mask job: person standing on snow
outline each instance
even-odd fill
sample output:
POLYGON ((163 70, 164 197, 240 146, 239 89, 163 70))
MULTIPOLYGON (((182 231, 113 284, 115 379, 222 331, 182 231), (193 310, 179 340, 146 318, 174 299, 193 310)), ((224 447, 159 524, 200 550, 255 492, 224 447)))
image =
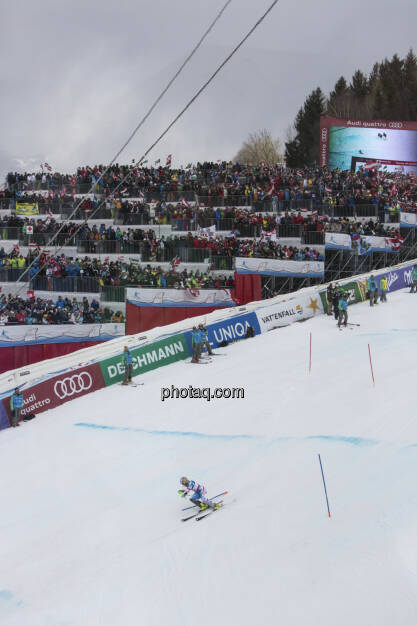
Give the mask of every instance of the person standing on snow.
POLYGON ((347 296, 343 293, 339 299, 338 308, 339 308, 338 325, 339 329, 343 323, 345 327, 346 325, 347 327, 348 313, 347 314, 348 301, 347 296))
POLYGON ((386 276, 383 276, 380 281, 380 301, 383 302, 387 302, 387 298, 386 295, 388 287, 387 283, 387 279, 386 276))
POLYGON ((332 283, 330 283, 327 289, 326 295, 327 301, 327 315, 331 316, 332 314, 333 302, 335 290, 332 283))
POLYGON ((372 307, 373 305, 378 303, 378 289, 377 282, 373 274, 371 274, 371 275, 367 282, 367 285, 369 293, 370 306, 372 307))
POLYGON ((191 491, 194 494, 190 497, 190 501, 194 504, 200 507, 201 511, 205 509, 210 508, 214 510, 220 506, 219 504, 215 504, 206 498, 206 494, 207 492, 204 486, 201 485, 192 480, 190 480, 186 477, 182 477, 180 480, 181 485, 186 489, 178 491, 182 497, 186 497, 191 491))
POLYGON ((133 366, 133 359, 132 354, 128 347, 129 346, 125 346, 123 356, 123 362, 125 370, 124 376, 123 385, 127 385, 132 382, 133 366))
POLYGON ((213 354, 210 344, 208 340, 208 332, 207 330, 202 323, 200 323, 198 328, 201 334, 202 340, 202 348, 205 347, 207 348, 209 356, 213 354))
POLYGON ((203 338, 205 338, 205 334, 194 326, 191 334, 192 348, 193 350, 192 363, 198 363, 200 358, 203 344, 203 338))
POLYGON ((10 399, 10 408, 12 413, 12 417, 11 426, 16 427, 20 426, 19 422, 21 410, 23 406, 23 396, 21 390, 17 387, 10 399))
POLYGON ((410 293, 417 293, 417 265, 414 265, 412 272, 412 283, 410 291, 410 293))

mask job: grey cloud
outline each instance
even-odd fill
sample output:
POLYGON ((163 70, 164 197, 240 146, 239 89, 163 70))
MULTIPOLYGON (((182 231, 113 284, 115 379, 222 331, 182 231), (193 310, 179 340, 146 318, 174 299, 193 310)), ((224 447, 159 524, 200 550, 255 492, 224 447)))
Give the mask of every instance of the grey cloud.
MULTIPOLYGON (((2 125, 2 146, 0 152, 0 173, 32 166, 47 159, 56 169, 70 171, 80 164, 109 161, 221 7, 225 1, 185 0, 180 2, 127 0, 116 3, 41 1, 36 3, 18 2, 9 5, 1 26, 0 37, 3 96, 0 102, 2 125)), ((285 130, 309 91, 319 85, 329 91, 341 73, 349 78, 355 69, 370 70, 374 62, 395 52, 404 55, 413 43, 417 9, 415 0, 400 0, 387 12, 378 0, 339 3, 328 0, 290 2, 281 0, 267 20, 150 156, 154 159, 173 153, 175 166, 199 159, 231 158, 249 132, 265 126, 284 140, 285 130)), ((207 41, 120 160, 126 162, 140 155, 172 119, 268 5, 268 1, 234 0, 207 41)))

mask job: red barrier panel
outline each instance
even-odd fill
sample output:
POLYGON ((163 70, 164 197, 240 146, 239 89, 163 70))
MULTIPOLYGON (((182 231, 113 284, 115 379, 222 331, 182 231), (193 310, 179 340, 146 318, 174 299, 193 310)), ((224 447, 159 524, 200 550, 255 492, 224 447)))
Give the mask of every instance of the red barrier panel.
POLYGON ((163 326, 197 316, 207 315, 213 311, 220 310, 218 307, 150 307, 136 306, 126 301, 126 333, 128 335, 146 331, 159 326, 163 326))
MULTIPOLYGON (((105 387, 105 385, 100 366, 99 364, 93 364, 78 369, 63 373, 38 384, 29 387, 22 390, 23 396, 23 408, 21 412, 22 417, 29 413, 33 413, 37 414, 46 411, 69 401, 105 387)), ((2 400, 2 401, 10 421, 11 416, 10 405, 10 396, 2 400)))
POLYGON ((22 367, 48 359, 69 354, 78 350, 96 345, 104 342, 87 341, 89 342, 48 343, 44 344, 28 345, 5 347, 0 348, 0 373, 22 367))

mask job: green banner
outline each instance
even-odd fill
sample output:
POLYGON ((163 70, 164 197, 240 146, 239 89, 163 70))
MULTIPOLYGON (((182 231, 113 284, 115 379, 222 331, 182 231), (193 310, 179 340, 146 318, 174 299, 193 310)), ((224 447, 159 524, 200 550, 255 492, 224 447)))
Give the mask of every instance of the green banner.
MULTIPOLYGON (((184 334, 179 334, 169 338, 161 340, 143 347, 132 350, 133 362, 133 375, 135 376, 189 357, 189 353, 186 340, 184 334)), ((118 356, 112 357, 100 362, 102 373, 106 386, 122 381, 124 377, 123 353, 118 356)))
MULTIPOLYGON (((340 289, 349 295, 349 305, 364 301, 366 298, 366 293, 364 285, 361 283, 356 281, 352 281, 352 282, 340 285, 340 289)), ((320 295, 322 302, 324 310, 327 314, 328 310, 327 297, 327 291, 320 291, 320 295)))

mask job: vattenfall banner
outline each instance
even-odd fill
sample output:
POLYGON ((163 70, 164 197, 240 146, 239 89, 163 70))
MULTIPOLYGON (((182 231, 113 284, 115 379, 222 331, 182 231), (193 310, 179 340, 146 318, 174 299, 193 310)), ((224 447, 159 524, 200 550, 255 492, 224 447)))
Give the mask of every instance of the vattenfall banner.
MULTIPOLYGON (((132 350, 133 362, 133 374, 134 376, 186 358, 190 355, 187 345, 186 339, 184 334, 180 334, 158 341, 146 346, 132 350)), ((110 358, 100 362, 100 366, 103 378, 106 386, 122 381, 124 376, 124 368, 122 354, 121 355, 110 358)))
MULTIPOLYGON (((105 386, 101 370, 99 364, 93 364, 72 371, 66 372, 23 390, 23 407, 21 413, 21 418, 30 413, 37 414, 49 410, 66 402, 77 398, 102 388, 105 386)), ((10 396, 2 400, 3 405, 9 419, 11 418, 10 401, 10 396)), ((3 428, 10 426, 6 423, 3 428)), ((0 429, 3 423, 0 420, 0 429)))
POLYGON ((307 319, 323 313, 323 305, 319 297, 304 296, 261 308, 255 312, 256 313, 262 333, 280 327, 286 326, 295 322, 307 319))

